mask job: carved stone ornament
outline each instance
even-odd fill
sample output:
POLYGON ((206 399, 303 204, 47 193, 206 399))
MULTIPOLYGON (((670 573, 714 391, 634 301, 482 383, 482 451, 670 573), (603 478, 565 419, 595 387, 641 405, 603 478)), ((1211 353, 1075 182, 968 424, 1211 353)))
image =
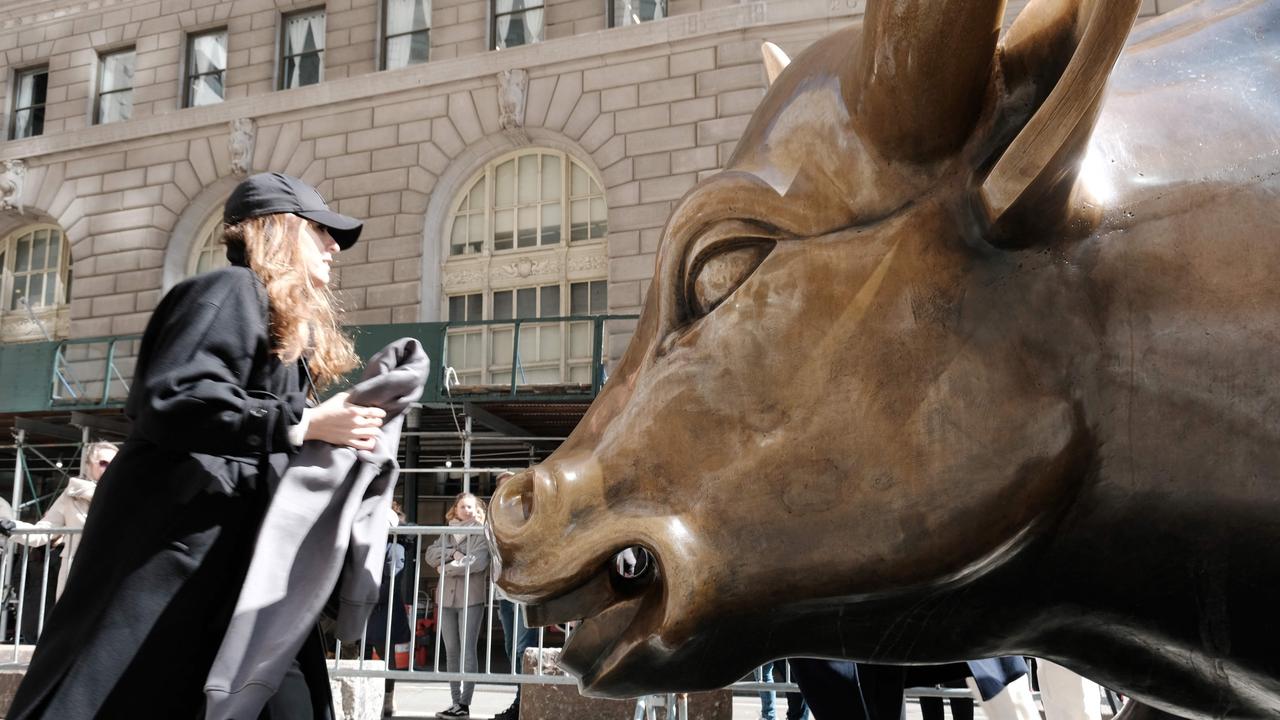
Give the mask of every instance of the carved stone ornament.
POLYGON ((485 278, 483 271, 472 269, 458 269, 446 271, 443 275, 442 282, 443 287, 448 288, 477 285, 483 283, 485 278))
POLYGON ((512 278, 528 278, 532 276, 544 276, 560 273, 561 264, 555 257, 537 261, 527 257, 522 257, 513 261, 495 268, 492 274, 497 280, 503 277, 512 278))
POLYGON ((596 270, 604 270, 607 266, 607 258, 602 255, 590 255, 571 257, 567 263, 567 269, 571 272, 582 272, 596 270))
POLYGON ((20 159, 4 160, 0 172, 0 209, 10 211, 23 212, 21 201, 25 180, 26 166, 24 161, 20 159))
POLYGON ((499 85, 498 102, 500 115, 499 119, 501 128, 507 131, 514 131, 523 128, 524 123, 528 84, 528 72, 523 69, 508 69, 497 73, 499 85))
POLYGON ((246 117, 232 120, 230 124, 231 130, 229 138, 229 151, 232 173, 238 176, 245 176, 251 171, 253 155, 256 142, 256 124, 254 120, 246 117))

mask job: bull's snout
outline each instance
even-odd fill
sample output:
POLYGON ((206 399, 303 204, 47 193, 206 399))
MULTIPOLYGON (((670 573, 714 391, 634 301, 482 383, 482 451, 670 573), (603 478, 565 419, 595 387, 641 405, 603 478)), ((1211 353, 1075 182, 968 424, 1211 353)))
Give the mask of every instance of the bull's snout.
POLYGON ((534 482, 534 469, 531 468, 510 477, 501 484, 491 499, 490 514, 493 532, 495 536, 509 537, 524 526, 529 521, 533 511, 534 496, 533 492, 534 482))

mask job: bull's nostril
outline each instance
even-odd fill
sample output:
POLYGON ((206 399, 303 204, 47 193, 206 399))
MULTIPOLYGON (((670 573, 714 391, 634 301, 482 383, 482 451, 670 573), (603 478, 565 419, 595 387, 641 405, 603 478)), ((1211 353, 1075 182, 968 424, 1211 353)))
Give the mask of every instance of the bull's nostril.
POLYGON ((493 499, 491 511, 497 524, 508 529, 515 529, 524 526, 532 516, 534 508, 534 472, 529 470, 510 477, 503 481, 493 499))

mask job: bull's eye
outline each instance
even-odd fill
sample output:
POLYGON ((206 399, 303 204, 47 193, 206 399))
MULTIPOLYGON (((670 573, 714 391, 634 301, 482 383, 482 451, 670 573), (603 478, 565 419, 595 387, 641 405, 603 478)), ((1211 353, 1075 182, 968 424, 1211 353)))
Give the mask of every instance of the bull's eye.
POLYGON ((707 314, 731 295, 751 274, 769 253, 773 243, 746 242, 741 244, 733 244, 716 252, 697 266, 691 276, 690 305, 695 317, 707 314))
POLYGON ((725 301, 755 270, 763 261, 783 234, 776 229, 747 221, 731 220, 717 223, 702 233, 690 246, 687 256, 684 291, 688 319, 696 319, 710 312, 725 301))

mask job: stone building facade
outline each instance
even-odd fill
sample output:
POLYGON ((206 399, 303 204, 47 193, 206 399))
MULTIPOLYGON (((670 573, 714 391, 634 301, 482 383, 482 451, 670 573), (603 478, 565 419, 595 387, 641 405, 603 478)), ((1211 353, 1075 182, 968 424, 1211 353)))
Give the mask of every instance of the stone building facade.
MULTIPOLYGON (((769 39, 792 53, 861 15, 864 0, 669 0, 653 3, 612 0, 407 0, 418 10, 405 37, 429 49, 428 61, 387 70, 405 57, 393 44, 392 0, 7 0, 0 9, 0 85, 7 141, 0 145, 0 252, 5 254, 0 317, 0 342, 139 333, 166 288, 218 259, 209 244, 221 204, 244 172, 282 171, 315 184, 339 211, 367 220, 362 242, 340 257, 340 289, 348 323, 367 324, 501 317, 510 314, 635 313, 646 291, 662 226, 679 196, 726 161, 766 86, 759 45, 769 39), (211 34, 220 45, 219 102, 192 101, 201 65, 192 57, 197 39, 211 34), (31 72, 46 72, 40 134, 18 138, 32 117, 31 72), (521 19, 537 41, 513 47, 505 10, 528 6, 541 9, 521 19), (307 61, 317 83, 285 89, 307 61), (109 120, 127 84, 128 119, 109 120), (132 63, 128 77, 106 66, 118 57, 132 63), (320 13, 322 20, 300 23, 298 13, 320 13), (294 30, 314 32, 305 48, 294 30)), ((618 355, 632 328, 622 321, 609 324, 608 355, 618 355)), ((1186 0, 1145 0, 1144 15, 1167 11, 1186 0)), ((545 340, 566 347, 576 341, 558 336, 545 340)), ((1026 2, 1011 2, 1011 17, 1026 2)))

